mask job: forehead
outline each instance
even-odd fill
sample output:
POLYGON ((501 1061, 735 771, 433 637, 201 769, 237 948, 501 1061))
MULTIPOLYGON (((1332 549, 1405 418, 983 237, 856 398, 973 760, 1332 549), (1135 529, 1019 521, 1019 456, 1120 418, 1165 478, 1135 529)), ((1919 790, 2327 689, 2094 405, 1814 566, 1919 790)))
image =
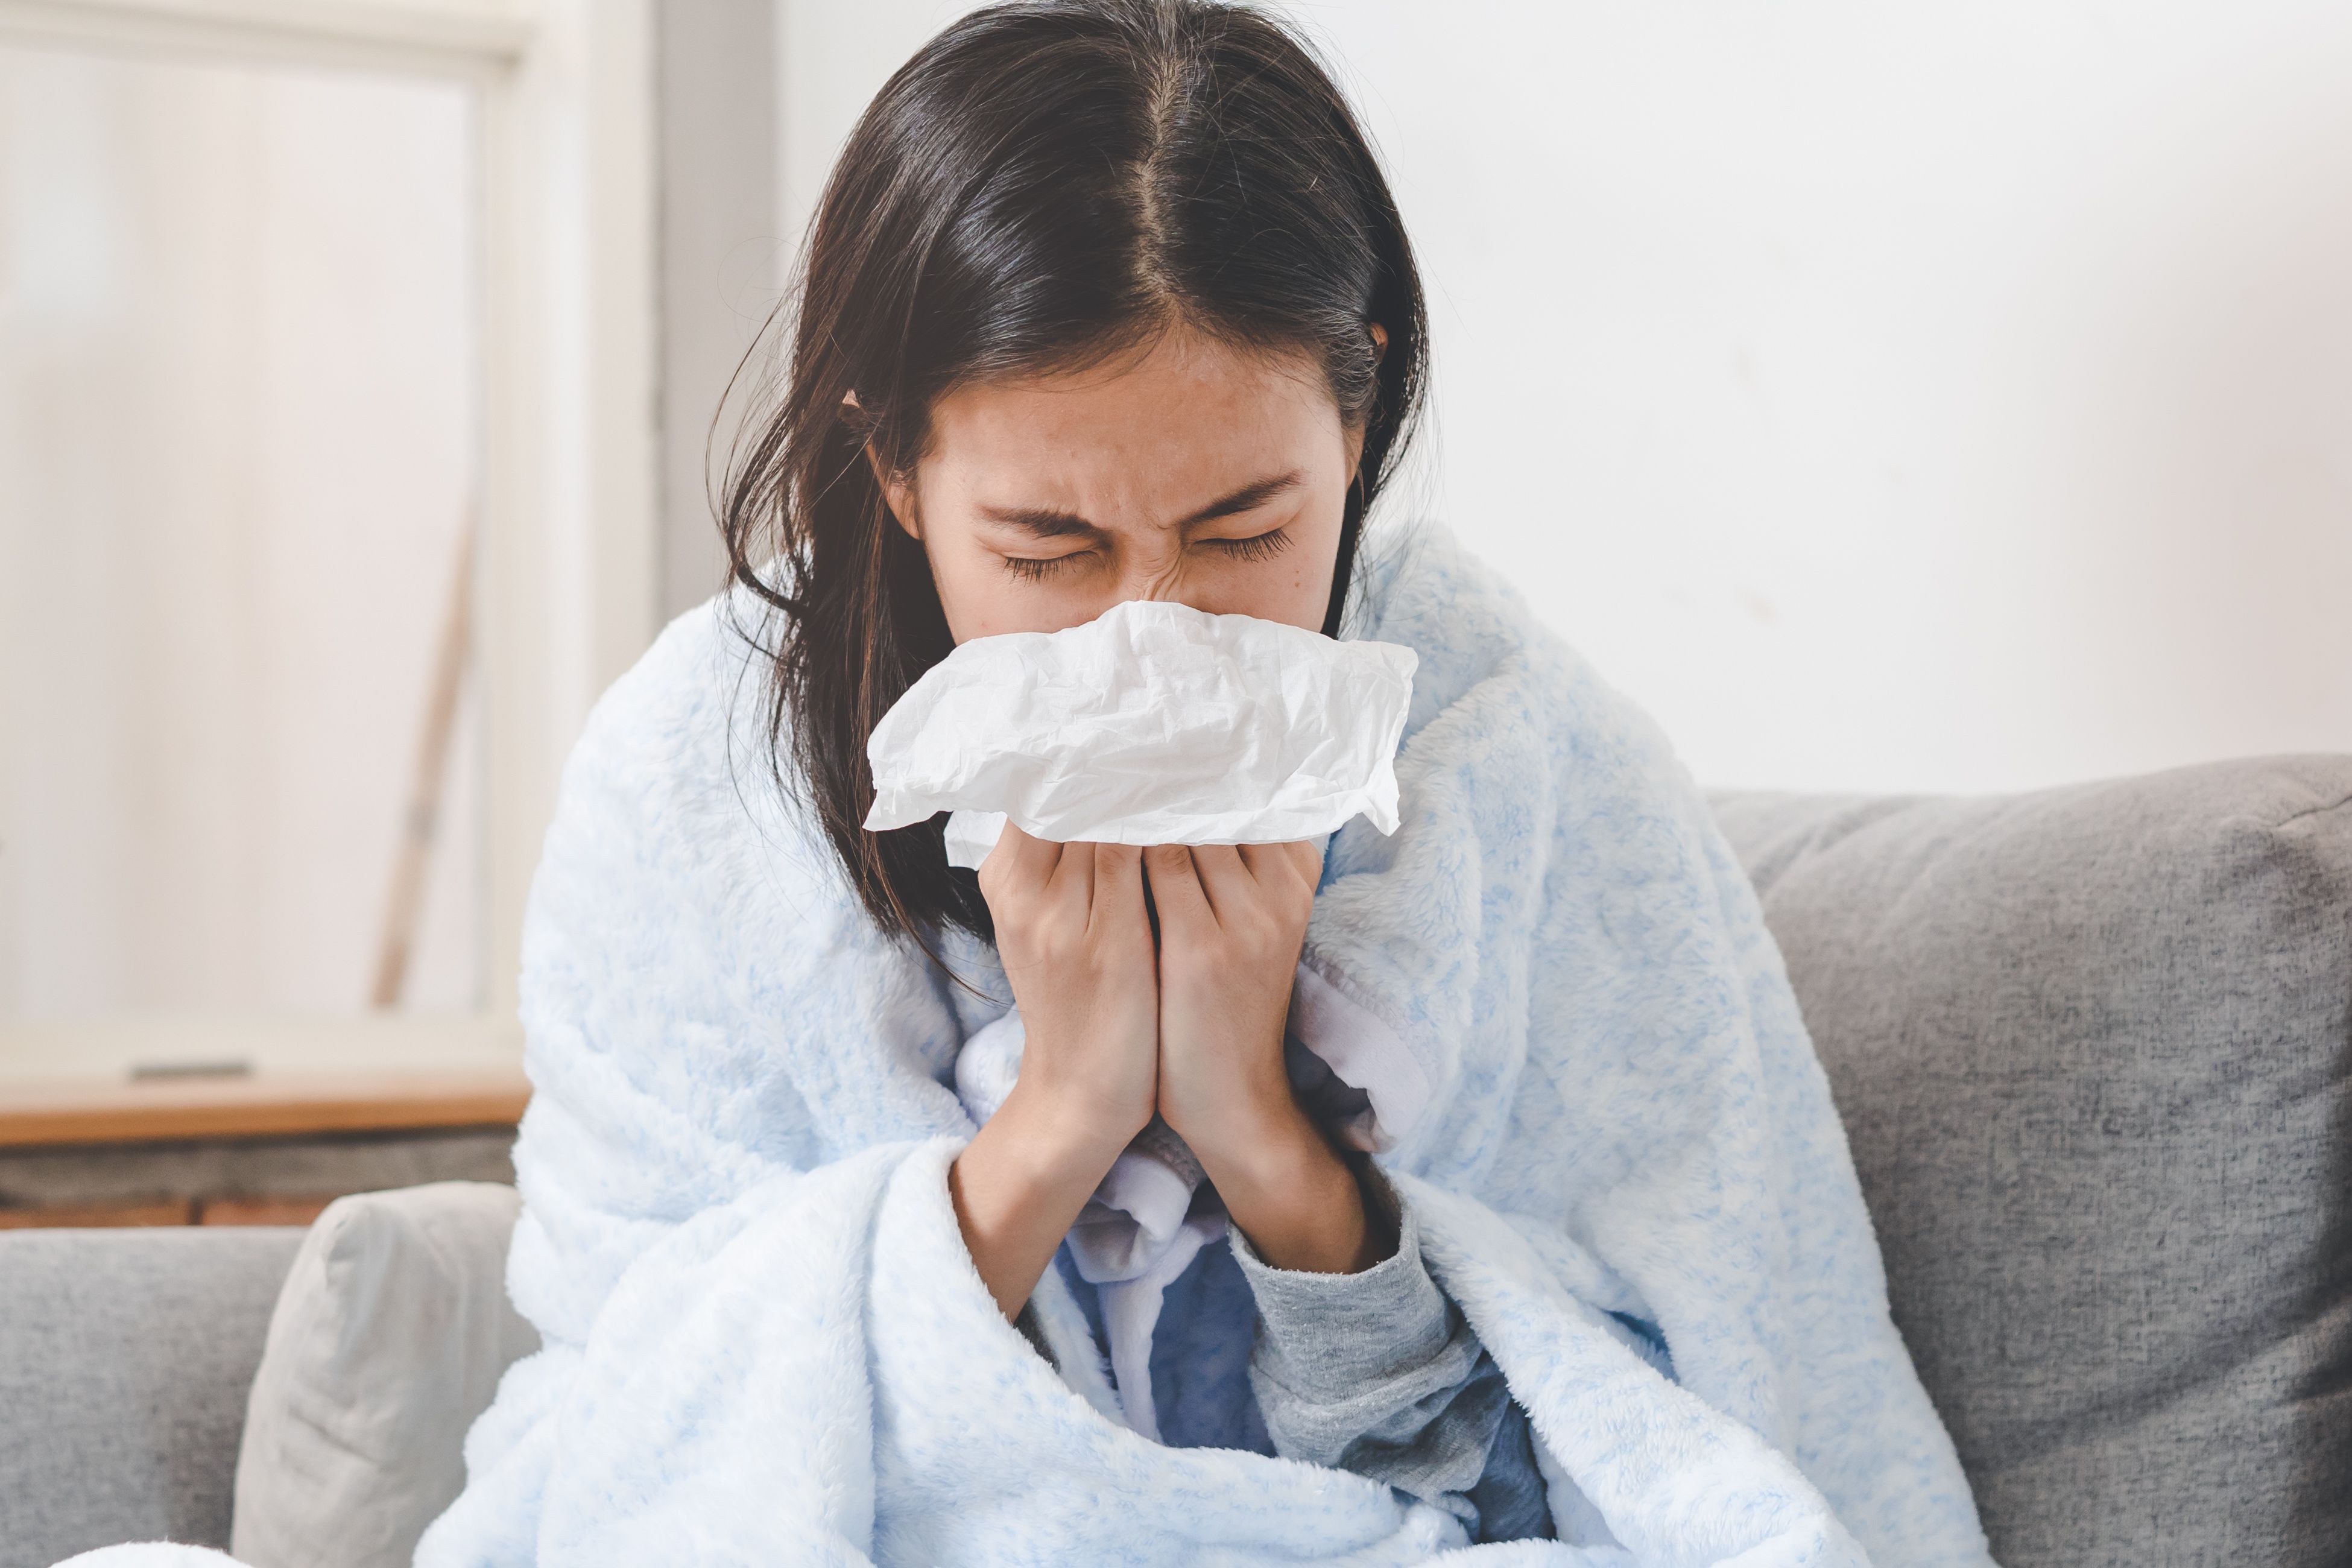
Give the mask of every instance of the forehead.
POLYGON ((1220 478, 1311 463, 1319 446, 1337 442, 1342 431, 1338 408, 1314 362, 1304 353, 1234 348, 1194 333, 1171 331, 1135 350, 1075 371, 971 384, 952 390, 935 405, 923 468, 926 487, 935 479, 1000 500, 998 489, 1018 489, 1020 500, 1079 499, 1041 492, 1075 489, 1119 492, 1146 489, 1214 489, 1220 478))

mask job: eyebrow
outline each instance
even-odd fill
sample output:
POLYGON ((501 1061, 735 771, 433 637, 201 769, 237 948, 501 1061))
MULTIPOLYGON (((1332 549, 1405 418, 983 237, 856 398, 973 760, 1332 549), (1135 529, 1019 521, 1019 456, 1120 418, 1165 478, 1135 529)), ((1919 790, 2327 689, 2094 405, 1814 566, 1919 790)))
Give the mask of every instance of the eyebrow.
MULTIPOLYGON (((990 521, 1021 529, 1041 539, 1097 536, 1105 531, 1078 513, 1050 508, 1000 508, 982 504, 979 510, 990 521)), ((1183 528, 1249 511, 1302 485, 1304 477, 1296 470, 1260 479, 1201 507, 1179 521, 1177 527, 1183 528)))

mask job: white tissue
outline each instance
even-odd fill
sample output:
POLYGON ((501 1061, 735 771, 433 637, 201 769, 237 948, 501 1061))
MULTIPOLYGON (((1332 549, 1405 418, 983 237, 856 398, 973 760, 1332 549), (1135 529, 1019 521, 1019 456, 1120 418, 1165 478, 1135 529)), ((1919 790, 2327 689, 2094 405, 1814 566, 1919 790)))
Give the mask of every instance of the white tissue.
POLYGON ((866 827, 894 829, 948 809, 950 863, 976 867, 1010 817, 1033 836, 1056 842, 1111 842, 1129 845, 1270 843, 1320 837, 1361 814, 1385 835, 1399 824, 1395 763, 1418 656, 1397 644, 1337 641, 1297 627, 1241 616, 1212 616, 1175 603, 1134 600, 1118 605, 1093 622, 1055 633, 1018 633, 966 641, 917 682, 877 724, 867 744, 877 794, 866 827))

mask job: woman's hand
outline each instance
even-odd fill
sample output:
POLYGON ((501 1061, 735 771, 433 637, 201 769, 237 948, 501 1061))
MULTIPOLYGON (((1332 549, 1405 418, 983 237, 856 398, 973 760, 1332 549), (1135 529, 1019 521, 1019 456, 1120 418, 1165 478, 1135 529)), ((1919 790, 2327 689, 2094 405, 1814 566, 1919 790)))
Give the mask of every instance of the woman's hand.
POLYGON ((1321 868, 1319 845, 1302 842, 1272 846, 1160 847, 1146 852, 1145 861, 1159 918, 1159 1111, 1193 1150, 1237 1224, 1264 1258, 1279 1268, 1351 1273, 1380 1260, 1392 1245, 1371 1229, 1356 1177, 1295 1101, 1285 1068, 1284 1039, 1295 974, 1321 868))
POLYGON ((1017 1089, 1056 1108, 1081 1141, 1121 1150, 1153 1115, 1156 1090, 1157 981, 1138 848, 1109 844, 1055 844, 1033 837, 1010 822, 978 874, 993 921, 999 956, 1021 1014, 1025 1036, 1017 1089))
POLYGON ((1320 867, 1318 847, 1310 842, 1267 846, 1160 847, 1147 852, 1150 879, 1160 922, 1159 1099, 1160 1112, 1204 1161, 1212 1151, 1251 1141, 1295 1108, 1284 1064, 1284 1039, 1290 997, 1320 867))
POLYGON ((1008 1319, 1016 1316, 1070 1226, 1117 1156, 1152 1117, 1157 1091, 1157 981, 1138 848, 1109 845, 1059 845, 1033 838, 1010 823, 978 874, 996 930, 998 952, 1022 1016, 1025 1042, 1015 1088, 954 1163, 950 1184, 964 1237, 979 1272, 1008 1319))

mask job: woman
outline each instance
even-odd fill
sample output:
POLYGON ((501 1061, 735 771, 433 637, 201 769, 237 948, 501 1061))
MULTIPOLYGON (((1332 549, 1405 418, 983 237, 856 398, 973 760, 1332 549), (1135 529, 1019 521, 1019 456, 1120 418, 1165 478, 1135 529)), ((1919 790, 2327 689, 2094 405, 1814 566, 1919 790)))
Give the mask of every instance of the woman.
MULTIPOLYGON (((1985 1562, 1965 1483, 1895 1337, 1844 1146, 1750 894, 1655 736, 1438 534, 1376 557, 1363 533, 1420 406, 1426 333, 1412 256, 1375 158, 1329 78, 1278 23, 1200 0, 1049 0, 986 10, 949 27, 884 88, 843 150, 811 235, 782 399, 736 456, 725 505, 734 592, 679 623, 602 705, 572 763, 533 898, 524 992, 535 1098, 516 1155, 525 1203, 509 1280, 548 1348, 512 1372, 468 1444, 469 1488, 420 1550, 423 1564, 677 1561, 1411 1561, 1480 1541, 1571 1562, 1985 1562), (1406 821, 1391 841, 1354 825, 1326 845, 1128 848, 1004 837, 975 879, 945 864, 940 822, 871 835, 866 739, 897 698, 961 640, 1070 627, 1140 597, 1414 645, 1424 662, 1401 771, 1406 821), (1199 1165, 1191 1249, 1138 1300, 1076 1266, 1064 1238, 1123 1150, 1171 1134, 1199 1165), (1382 1041, 1386 1168, 1339 1148, 1285 1065, 1297 986, 1314 984, 1356 1042, 1382 1041), (963 1043, 1016 1004, 1026 1033, 1014 1088, 976 1129, 951 1090, 963 1043), (1148 1353, 1114 1353, 1140 1311, 1148 1353)), ((1318 1090, 1360 1110, 1370 1091, 1340 1074, 1318 1090)))

